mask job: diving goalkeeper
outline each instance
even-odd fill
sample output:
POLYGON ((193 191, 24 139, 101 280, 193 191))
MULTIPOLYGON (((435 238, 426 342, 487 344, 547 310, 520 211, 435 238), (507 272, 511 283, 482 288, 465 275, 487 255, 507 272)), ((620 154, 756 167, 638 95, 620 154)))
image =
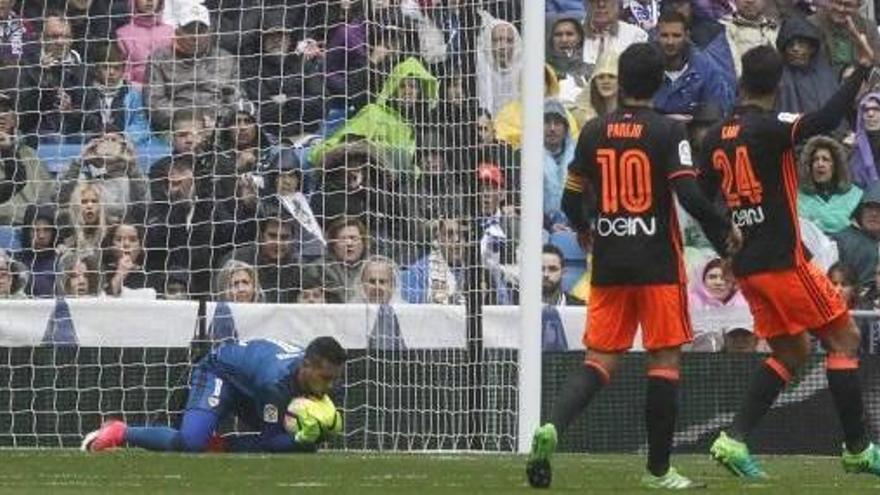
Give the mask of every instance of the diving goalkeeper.
POLYGON ((84 438, 82 451, 97 452, 128 445, 158 451, 201 452, 212 450, 239 452, 313 452, 328 433, 341 426, 336 410, 326 395, 341 375, 346 361, 346 352, 333 337, 320 337, 313 340, 305 350, 264 339, 224 342, 197 363, 192 373, 190 391, 179 430, 162 426, 130 426, 119 420, 110 420, 84 438), (231 414, 247 425, 259 430, 259 434, 228 435, 221 439, 215 433, 220 422, 231 414), (308 397, 318 401, 317 406, 294 410, 300 426, 294 434, 285 429, 285 415, 293 398, 308 397))

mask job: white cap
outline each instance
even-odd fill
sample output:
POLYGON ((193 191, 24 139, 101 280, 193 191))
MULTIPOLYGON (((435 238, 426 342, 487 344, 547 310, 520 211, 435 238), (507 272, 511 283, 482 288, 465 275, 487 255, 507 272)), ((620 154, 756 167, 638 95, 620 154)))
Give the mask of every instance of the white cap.
POLYGON ((196 4, 192 4, 181 10, 178 15, 176 21, 177 26, 180 27, 186 26, 194 22, 198 22, 208 27, 211 26, 209 10, 204 5, 196 4))

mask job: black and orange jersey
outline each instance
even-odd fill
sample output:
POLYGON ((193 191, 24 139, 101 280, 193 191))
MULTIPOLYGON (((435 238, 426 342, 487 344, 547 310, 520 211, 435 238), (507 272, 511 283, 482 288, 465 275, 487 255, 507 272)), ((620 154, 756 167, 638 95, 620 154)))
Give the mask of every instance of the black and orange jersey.
POLYGON ((700 158, 700 181, 704 190, 714 197, 720 194, 730 213, 731 221, 739 227, 743 234, 743 246, 733 259, 734 275, 743 276, 761 272, 791 268, 809 259, 810 255, 801 242, 797 209, 798 177, 795 144, 814 135, 832 130, 853 100, 868 70, 859 68, 821 110, 805 115, 769 112, 754 106, 738 107, 730 117, 709 130, 703 143, 703 151, 700 158))
POLYGON ((593 219, 593 263, 592 284, 599 286, 662 284, 685 282, 681 248, 681 240, 671 180, 679 176, 697 176, 692 164, 690 147, 682 125, 647 108, 625 107, 605 117, 592 120, 582 129, 573 161, 569 167, 566 189, 572 192, 586 193, 584 199, 595 202, 595 215, 593 219))

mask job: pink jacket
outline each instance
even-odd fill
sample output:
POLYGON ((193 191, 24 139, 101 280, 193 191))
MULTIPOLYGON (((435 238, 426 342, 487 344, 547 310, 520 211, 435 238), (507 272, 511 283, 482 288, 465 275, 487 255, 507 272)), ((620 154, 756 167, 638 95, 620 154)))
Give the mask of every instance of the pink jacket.
MULTIPOLYGON (((157 13, 148 15, 134 13, 130 22, 117 30, 117 37, 120 47, 127 58, 128 64, 126 71, 126 80, 141 85, 146 82, 146 71, 150 55, 157 49, 171 46, 175 29, 170 25, 162 23, 162 11, 164 7, 164 1, 160 0, 157 13)), ((134 0, 132 0, 132 12, 135 12, 134 0)))
POLYGON ((741 291, 736 287, 735 292, 725 303, 711 296, 703 281, 703 273, 708 262, 699 265, 690 278, 690 286, 688 292, 688 304, 690 309, 701 309, 732 306, 735 307, 747 307, 747 303, 741 291))

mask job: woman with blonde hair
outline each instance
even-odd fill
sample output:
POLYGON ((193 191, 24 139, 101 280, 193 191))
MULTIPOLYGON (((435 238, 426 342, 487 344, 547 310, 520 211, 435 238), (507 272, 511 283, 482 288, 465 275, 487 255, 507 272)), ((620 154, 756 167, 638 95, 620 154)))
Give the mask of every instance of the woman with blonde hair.
POLYGON ((98 251, 106 232, 106 214, 104 206, 104 190, 101 184, 89 181, 82 181, 77 183, 72 192, 68 206, 69 228, 73 230, 63 240, 63 247, 86 251, 98 251))
POLYGON ((214 291, 216 300, 238 303, 254 303, 263 301, 262 293, 256 268, 246 262, 231 259, 223 265, 217 277, 214 291))

